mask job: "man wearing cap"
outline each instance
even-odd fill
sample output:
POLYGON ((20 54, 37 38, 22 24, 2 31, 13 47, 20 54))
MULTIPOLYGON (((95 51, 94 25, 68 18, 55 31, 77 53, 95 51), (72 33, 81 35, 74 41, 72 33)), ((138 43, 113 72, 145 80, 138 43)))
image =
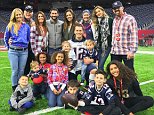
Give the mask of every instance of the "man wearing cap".
MULTIPOLYGON (((30 27, 35 25, 35 23, 33 19, 32 20, 33 14, 33 7, 29 5, 27 5, 24 10, 24 20, 30 27)), ((32 51, 30 42, 29 41, 28 50, 28 55, 27 62, 25 67, 24 74, 27 75, 29 73, 30 69, 30 62, 31 64, 32 60, 35 60, 35 56, 32 51)))
POLYGON ((115 17, 113 21, 112 32, 112 41, 111 56, 111 60, 117 60, 121 62, 123 61, 125 65, 129 67, 130 69, 134 70, 134 55, 136 52, 138 48, 138 32, 137 23, 134 17, 128 14, 124 11, 124 8, 121 2, 119 1, 117 1, 113 3, 112 6, 113 13, 115 14, 115 17))
POLYGON ((63 27, 62 29, 62 27, 63 21, 62 21, 58 19, 59 13, 58 9, 56 8, 52 8, 50 11, 50 19, 46 21, 46 22, 48 29, 49 35, 48 40, 49 38, 48 44, 49 48, 48 46, 48 51, 49 55, 51 55, 56 51, 61 50, 62 34, 63 27))

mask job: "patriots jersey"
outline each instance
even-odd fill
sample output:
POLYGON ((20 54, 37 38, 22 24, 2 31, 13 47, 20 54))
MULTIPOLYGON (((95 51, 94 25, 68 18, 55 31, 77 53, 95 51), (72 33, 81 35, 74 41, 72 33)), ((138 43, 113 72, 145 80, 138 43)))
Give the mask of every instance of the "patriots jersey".
POLYGON ((93 85, 89 87, 88 92, 86 95, 85 100, 86 105, 92 104, 93 105, 107 105, 111 102, 113 101, 114 97, 113 93, 112 95, 112 90, 110 88, 107 84, 104 84, 102 88, 99 90, 97 89, 95 83, 93 85))
POLYGON ((73 50, 74 50, 76 57, 77 61, 76 70, 77 71, 81 70, 83 57, 83 53, 85 48, 86 48, 85 43, 85 41, 75 41, 69 40, 70 43, 73 50))
MULTIPOLYGON (((77 60, 76 55, 73 49, 71 49, 68 55, 70 63, 73 65, 74 61, 76 61, 77 60)), ((75 70, 76 71, 74 67, 70 72, 75 74, 75 70)))

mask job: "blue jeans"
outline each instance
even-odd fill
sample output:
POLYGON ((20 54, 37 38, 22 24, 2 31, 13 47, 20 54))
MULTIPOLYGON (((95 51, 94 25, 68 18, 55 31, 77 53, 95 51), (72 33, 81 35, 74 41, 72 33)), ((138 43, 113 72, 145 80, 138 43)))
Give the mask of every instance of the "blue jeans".
MULTIPOLYGON (((49 87, 48 92, 47 99, 48 97, 48 103, 49 107, 53 107, 57 106, 62 107, 63 105, 62 100, 61 102, 61 98, 64 94, 65 92, 65 88, 59 95, 55 95, 53 92, 53 90, 52 92, 49 86, 48 89, 49 87)), ((57 86, 54 87, 57 89, 57 86)))
POLYGON ((111 49, 111 47, 108 47, 106 50, 105 49, 100 49, 98 52, 99 60, 98 68, 102 70, 104 70, 104 65, 106 61, 106 60, 108 57, 110 53, 111 49), (102 56, 102 52, 105 50, 105 52, 104 53, 102 56))
POLYGON ((83 63, 82 64, 81 76, 81 80, 85 80, 85 75, 86 73, 90 73, 90 71, 97 68, 95 64, 93 63, 91 63, 87 65, 83 63))
POLYGON ((10 62, 12 72, 11 76, 12 86, 18 85, 19 78, 24 74, 24 70, 26 63, 28 55, 28 49, 23 51, 20 51, 9 49, 8 53, 8 57, 10 62))

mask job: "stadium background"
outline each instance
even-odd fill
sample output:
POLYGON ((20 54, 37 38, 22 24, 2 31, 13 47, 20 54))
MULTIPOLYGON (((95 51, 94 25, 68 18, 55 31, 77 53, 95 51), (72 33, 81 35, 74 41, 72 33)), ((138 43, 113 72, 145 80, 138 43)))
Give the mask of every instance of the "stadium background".
MULTIPOLYGON (((4 32, 9 20, 11 12, 14 8, 18 7, 22 9, 24 9, 25 6, 29 4, 33 6, 34 8, 34 14, 39 10, 40 10, 44 11, 47 17, 48 20, 49 16, 49 11, 51 7, 57 7, 60 11, 60 19, 63 20, 64 15, 64 11, 68 8, 72 8, 74 11, 78 20, 80 20, 82 11, 85 9, 89 9, 92 13, 92 9, 97 5, 104 7, 106 11, 109 15, 113 17, 114 16, 112 12, 111 5, 114 0, 0 0, 0 76, 1 80, 0 85, 0 98, 1 102, 0 107, 0 115, 4 114, 7 115, 15 115, 18 113, 8 111, 9 107, 7 102, 10 97, 11 93, 11 90, 10 85, 11 87, 10 77, 11 71, 9 62, 7 56, 7 52, 1 52, 1 50, 6 50, 4 49, 3 36, 4 32)), ((138 23, 139 33, 139 37, 140 45, 145 46, 152 45, 154 46, 154 0, 121 0, 125 8, 126 12, 134 16, 136 19, 138 23)), ((154 74, 153 67, 154 69, 154 55, 148 54, 136 54, 135 61, 135 69, 138 75, 139 81, 142 82, 153 80, 154 74)), ((144 94, 152 96, 154 99, 154 82, 152 82, 141 86, 141 88, 144 94)), ((40 110, 41 109, 46 109, 47 107, 47 101, 45 100, 40 100, 35 103, 35 107, 27 111, 27 113, 29 113, 40 110)), ((62 109, 51 112, 45 114, 49 115, 80 115, 77 112, 68 110, 68 111, 62 109)), ((154 106, 146 111, 140 112, 135 115, 153 115, 154 110, 154 106)), ((152 51, 154 51, 154 47, 143 47, 139 47, 139 50, 152 51)), ((109 61, 108 59, 107 62, 109 61)))
MULTIPOLYGON (((80 20, 81 18, 81 12, 85 9, 89 9, 92 13, 92 9, 96 6, 99 5, 103 7, 110 16, 114 17, 113 12, 112 14, 111 4, 116 0, 0 0, 0 46, 2 47, 3 43, 4 45, 3 40, 4 32, 9 20, 11 12, 14 8, 18 7, 22 9, 27 5, 32 5, 34 9, 34 15, 37 11, 41 10, 45 12, 47 19, 49 19, 49 11, 51 7, 54 7, 59 9, 60 13, 60 19, 63 20, 64 16, 64 11, 68 8, 72 8, 76 14, 77 20, 80 20)), ((138 25, 139 30, 138 34, 139 38, 139 44, 142 46, 153 46, 154 44, 154 0, 121 0, 125 8, 126 12, 132 15, 136 18, 138 25)))

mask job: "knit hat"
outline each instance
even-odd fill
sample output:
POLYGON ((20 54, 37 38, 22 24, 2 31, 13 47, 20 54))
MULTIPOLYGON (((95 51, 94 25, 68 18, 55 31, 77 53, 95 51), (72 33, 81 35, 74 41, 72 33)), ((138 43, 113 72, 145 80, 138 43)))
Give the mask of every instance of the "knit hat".
POLYGON ((84 13, 88 13, 90 16, 90 11, 86 9, 86 11, 85 9, 82 13, 83 16, 84 13))

